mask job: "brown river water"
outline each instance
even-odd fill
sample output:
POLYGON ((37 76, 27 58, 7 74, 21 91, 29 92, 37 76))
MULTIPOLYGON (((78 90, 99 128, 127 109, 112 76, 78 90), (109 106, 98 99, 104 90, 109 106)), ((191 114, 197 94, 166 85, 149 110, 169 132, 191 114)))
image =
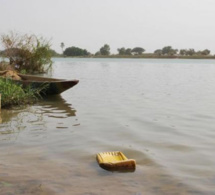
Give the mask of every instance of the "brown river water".
POLYGON ((26 195, 30 194, 39 195, 156 195, 215 195, 215 60, 184 60, 172 59, 168 60, 142 59, 54 59, 53 69, 49 76, 58 78, 79 79, 81 83, 58 96, 49 97, 31 106, 18 107, 11 110, 2 110, 1 116, 0 133, 0 195, 26 195), (137 163, 136 172, 109 172, 99 167, 96 161, 96 154, 104 151, 121 151, 129 158, 135 159, 137 163))

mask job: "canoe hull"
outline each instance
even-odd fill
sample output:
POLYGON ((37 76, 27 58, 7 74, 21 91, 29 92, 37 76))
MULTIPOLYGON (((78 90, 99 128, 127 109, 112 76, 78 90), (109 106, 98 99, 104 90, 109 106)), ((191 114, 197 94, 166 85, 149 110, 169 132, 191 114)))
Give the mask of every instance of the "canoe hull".
POLYGON ((45 82, 39 81, 15 81, 21 84, 25 87, 29 86, 29 84, 32 88, 36 89, 43 88, 47 83, 47 87, 44 87, 44 88, 41 92, 42 95, 55 95, 60 94, 65 91, 71 88, 77 84, 78 84, 79 81, 77 80, 73 80, 63 81, 64 80, 56 82, 58 81, 43 81, 45 82))
POLYGON ((77 80, 68 80, 51 78, 38 76, 31 75, 27 75, 19 74, 13 71, 0 71, 0 76, 4 78, 10 78, 15 82, 23 85, 23 87, 26 87, 30 85, 32 88, 37 89, 43 88, 42 92, 41 90, 41 95, 56 95, 61 93, 69 89, 78 84, 79 81, 77 80), (6 76, 7 72, 9 72, 10 73, 8 77, 6 76), (47 87, 42 87, 45 86, 47 87))

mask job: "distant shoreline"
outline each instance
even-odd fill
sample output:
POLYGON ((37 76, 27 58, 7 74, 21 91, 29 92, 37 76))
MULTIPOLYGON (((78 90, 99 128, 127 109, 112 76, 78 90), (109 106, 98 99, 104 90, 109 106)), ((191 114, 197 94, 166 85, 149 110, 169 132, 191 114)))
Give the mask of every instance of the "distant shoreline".
MULTIPOLYGON (((102 55, 94 56, 96 55, 84 56, 67 56, 57 55, 53 55, 52 58, 98 58, 117 59, 215 59, 215 56, 182 56, 157 56, 152 54, 134 55, 116 55, 112 54, 114 55, 102 55)), ((0 55, 0 58, 2 58, 4 57, 0 55)))
POLYGON ((133 56, 127 55, 129 56, 121 55, 110 55, 108 56, 104 55, 101 55, 97 56, 54 56, 52 57, 59 58, 102 58, 115 59, 113 58, 120 59, 215 59, 215 56, 162 56, 146 55, 131 55, 133 56))

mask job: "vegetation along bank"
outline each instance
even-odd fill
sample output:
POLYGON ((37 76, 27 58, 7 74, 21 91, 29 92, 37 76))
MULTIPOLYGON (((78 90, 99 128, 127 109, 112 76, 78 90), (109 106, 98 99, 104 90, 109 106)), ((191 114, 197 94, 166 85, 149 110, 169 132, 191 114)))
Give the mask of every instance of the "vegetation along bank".
POLYGON ((50 47, 50 43, 41 37, 38 37, 34 35, 22 34, 11 32, 9 34, 5 34, 1 35, 1 46, 5 49, 1 52, 2 60, 0 63, 0 70, 3 71, 7 70, 5 75, 1 75, 0 80, 0 90, 2 102, 2 107, 9 107, 13 105, 28 104, 32 103, 36 101, 40 98, 40 91, 47 86, 42 86, 36 89, 30 86, 24 88, 20 83, 15 81, 19 79, 16 73, 20 73, 24 74, 28 73, 33 74, 40 73, 44 73, 50 69, 52 64, 51 58, 52 56, 52 51, 50 47))

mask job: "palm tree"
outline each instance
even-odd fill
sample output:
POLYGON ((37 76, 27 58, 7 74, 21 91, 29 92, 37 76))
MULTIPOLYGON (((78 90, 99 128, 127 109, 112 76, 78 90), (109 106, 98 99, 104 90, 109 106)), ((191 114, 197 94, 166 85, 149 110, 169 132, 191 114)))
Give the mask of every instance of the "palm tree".
POLYGON ((62 50, 62 55, 64 51, 65 50, 63 50, 65 46, 66 45, 62 42, 60 46, 61 46, 62 50))

